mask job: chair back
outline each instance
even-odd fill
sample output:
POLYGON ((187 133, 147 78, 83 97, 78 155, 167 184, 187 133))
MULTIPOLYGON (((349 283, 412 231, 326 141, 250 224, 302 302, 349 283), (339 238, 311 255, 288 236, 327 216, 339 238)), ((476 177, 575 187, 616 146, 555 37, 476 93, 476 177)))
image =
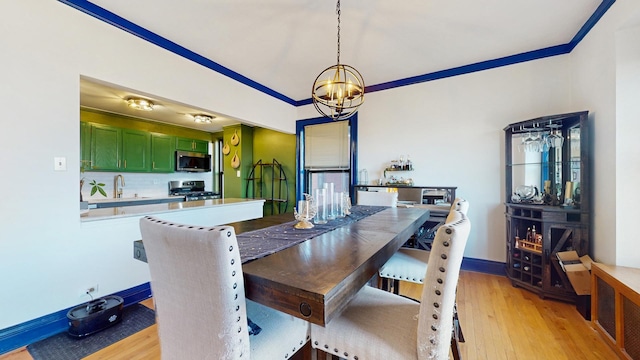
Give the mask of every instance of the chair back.
POLYGON ((445 223, 452 222, 454 215, 455 217, 455 212, 458 211, 466 215, 468 211, 469 207, 469 203, 467 200, 460 198, 456 198, 452 204, 450 210, 450 211, 445 221, 445 223))
POLYGON ((357 204, 360 205, 379 206, 383 206, 396 207, 398 199, 398 192, 391 192, 361 191, 357 191, 357 204))
POLYGON ((247 325, 245 294, 241 261, 234 229, 229 226, 205 227, 181 225, 146 216, 139 222, 151 277, 151 286, 157 312, 158 328, 162 359, 250 359, 250 346, 247 325))
POLYGON ((432 245, 421 298, 417 345, 418 351, 418 359, 448 359, 453 327, 453 317, 458 279, 464 251, 470 231, 470 221, 462 211, 455 211, 451 216, 454 221, 443 224, 437 231, 432 245))

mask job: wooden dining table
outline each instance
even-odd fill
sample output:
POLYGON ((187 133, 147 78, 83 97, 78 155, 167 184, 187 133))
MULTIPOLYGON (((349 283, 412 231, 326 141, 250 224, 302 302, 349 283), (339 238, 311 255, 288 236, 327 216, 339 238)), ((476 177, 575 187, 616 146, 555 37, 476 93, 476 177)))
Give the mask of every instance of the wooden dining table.
MULTIPOLYGON (((256 302, 322 326, 341 313, 358 291, 372 279, 379 269, 429 218, 429 210, 418 208, 388 208, 357 221, 327 232, 270 255, 243 264, 246 297, 256 302)), ((236 233, 242 233, 292 221, 292 214, 282 214, 252 220, 229 224, 235 227, 236 233)))

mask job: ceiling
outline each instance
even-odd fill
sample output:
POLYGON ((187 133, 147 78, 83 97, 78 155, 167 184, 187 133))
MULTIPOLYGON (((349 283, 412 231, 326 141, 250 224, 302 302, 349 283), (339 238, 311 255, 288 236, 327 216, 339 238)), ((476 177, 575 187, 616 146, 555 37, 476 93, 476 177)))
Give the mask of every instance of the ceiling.
MULTIPOLYGON (((345 0, 341 2, 340 62, 355 67, 363 76, 368 89, 388 83, 402 85, 406 79, 488 61, 559 46, 575 42, 583 27, 590 28, 589 20, 594 14, 601 15, 614 0, 443 0, 439 1, 427 0, 384 1, 378 0, 345 0)), ((296 104, 309 99, 313 80, 326 68, 336 63, 337 41, 336 1, 330 0, 181 0, 92 0, 103 15, 97 15, 79 0, 61 0, 93 15, 126 28, 125 19, 149 31, 156 36, 177 44, 227 69, 231 77, 241 75, 263 87, 274 96, 296 104)), ((81 105, 112 111, 108 98, 118 98, 121 106, 123 97, 133 95, 151 95, 84 79, 81 88, 81 105)), ((156 119, 168 122, 193 121, 186 115, 200 112, 215 113, 173 103, 168 99, 157 99, 167 110, 166 119, 156 119)), ((238 121, 220 118, 217 125, 208 126, 208 132, 238 121)), ((160 113, 154 111, 144 115, 151 119, 160 113)))

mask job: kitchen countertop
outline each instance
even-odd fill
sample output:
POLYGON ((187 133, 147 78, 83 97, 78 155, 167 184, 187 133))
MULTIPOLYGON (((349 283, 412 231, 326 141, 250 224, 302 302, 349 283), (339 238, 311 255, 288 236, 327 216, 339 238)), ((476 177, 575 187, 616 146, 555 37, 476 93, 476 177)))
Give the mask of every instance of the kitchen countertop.
POLYGON ((264 199, 252 199, 227 198, 223 199, 199 200, 194 201, 174 202, 154 204, 138 205, 118 207, 91 209, 80 216, 81 222, 88 222, 92 221, 119 218, 147 215, 177 211, 182 211, 195 210, 209 207, 226 206, 231 206, 251 202, 264 202, 264 199))

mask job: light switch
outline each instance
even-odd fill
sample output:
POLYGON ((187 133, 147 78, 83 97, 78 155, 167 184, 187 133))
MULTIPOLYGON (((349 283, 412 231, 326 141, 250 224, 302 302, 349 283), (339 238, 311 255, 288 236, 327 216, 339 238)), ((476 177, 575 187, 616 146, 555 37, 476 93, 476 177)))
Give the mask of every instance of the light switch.
POLYGON ((66 158, 64 157, 54 157, 54 170, 57 171, 66 171, 67 169, 66 162, 66 158))
POLYGON ((237 176, 238 178, 241 177, 241 171, 239 170, 237 170, 237 176))

